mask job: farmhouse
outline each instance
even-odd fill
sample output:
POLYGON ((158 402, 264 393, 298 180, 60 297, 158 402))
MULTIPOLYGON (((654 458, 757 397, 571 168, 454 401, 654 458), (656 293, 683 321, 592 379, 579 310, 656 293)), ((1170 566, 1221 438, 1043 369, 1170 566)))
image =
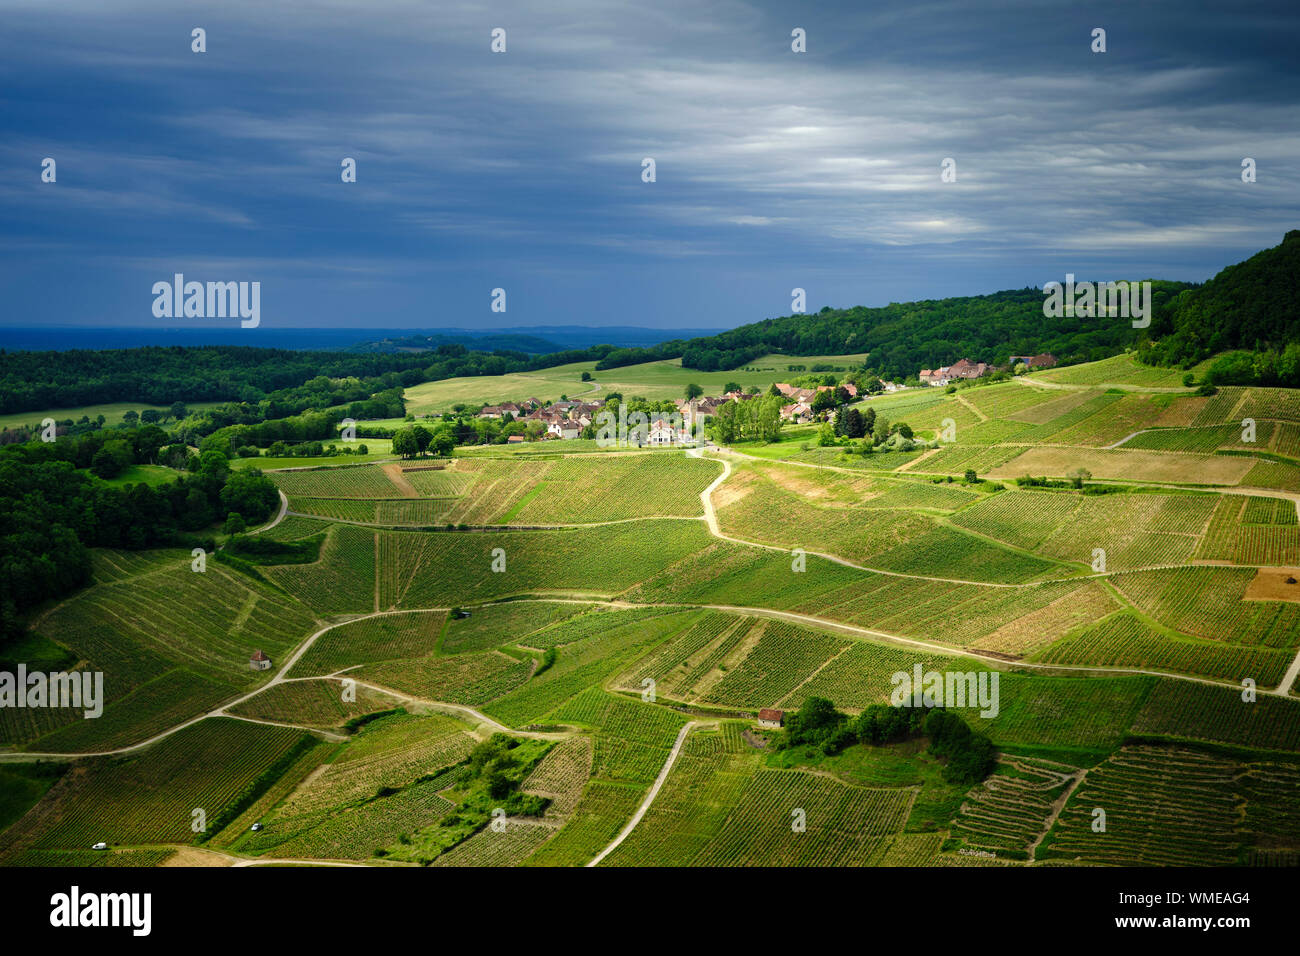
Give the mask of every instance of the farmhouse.
POLYGON ((973 362, 966 358, 962 358, 947 369, 948 378, 973 379, 978 378, 986 374, 989 370, 989 366, 982 362, 973 362))
POLYGON ((784 715, 783 711, 769 708, 762 708, 758 714, 758 726, 771 729, 778 729, 782 726, 784 715))
POLYGON ((687 423, 675 429, 671 423, 661 418, 657 418, 652 422, 647 441, 649 445, 657 447, 694 444, 694 439, 687 423))
POLYGON ((1043 353, 1033 356, 1018 356, 1014 355, 1009 357, 1009 364, 1013 369, 1017 363, 1024 363, 1029 369, 1042 368, 1048 368, 1057 364, 1057 358, 1050 353, 1043 353))
POLYGON ((949 367, 943 367, 932 370, 930 369, 922 369, 919 375, 919 379, 922 384, 933 386, 940 386, 948 384, 949 380, 949 367))
POLYGON ((812 412, 811 406, 806 402, 801 401, 782 406, 781 411, 781 419, 791 421, 797 424, 803 424, 810 420, 812 412))
POLYGON ((271 660, 262 650, 258 649, 253 652, 249 662, 249 666, 251 670, 266 670, 270 668, 272 664, 271 660))
POLYGON ((562 420, 554 420, 548 426, 548 434, 556 438, 565 439, 574 439, 578 438, 581 432, 581 427, 577 422, 562 420))

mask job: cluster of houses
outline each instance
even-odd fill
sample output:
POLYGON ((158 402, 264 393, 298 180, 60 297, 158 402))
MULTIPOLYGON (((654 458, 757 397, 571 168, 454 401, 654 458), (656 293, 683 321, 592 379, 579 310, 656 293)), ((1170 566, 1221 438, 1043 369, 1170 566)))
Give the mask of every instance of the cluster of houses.
POLYGON ((988 372, 990 368, 988 364, 981 362, 972 362, 964 357, 952 365, 935 369, 922 369, 918 378, 923 385, 938 386, 946 385, 957 379, 973 379, 981 377, 988 372))
MULTIPOLYGON (((604 408, 603 404, 563 400, 546 405, 536 398, 530 398, 520 403, 509 402, 483 407, 477 416, 482 419, 511 419, 525 422, 538 421, 546 427, 543 439, 577 439, 589 425, 597 421, 596 417, 604 408)), ((696 426, 716 414, 726 403, 747 401, 760 396, 732 390, 720 396, 710 396, 676 400, 677 416, 652 415, 644 441, 652 446, 672 446, 694 444, 698 431, 696 426)), ((787 383, 776 383, 775 388, 787 401, 781 407, 781 419, 794 424, 805 424, 814 420, 813 405, 819 392, 843 388, 854 401, 860 396, 858 386, 848 383, 836 386, 822 385, 812 388, 797 387, 787 383)), ((922 370, 918 378, 923 385, 943 386, 957 380, 980 378, 994 369, 988 364, 963 358, 950 366, 922 370)), ((1031 369, 1047 368, 1056 365, 1058 360, 1048 352, 1031 356, 1010 356, 1010 368, 1022 363, 1031 369)), ((884 382, 884 392, 895 392, 903 387, 896 382, 884 382)), ((510 435, 507 440, 512 443, 526 440, 523 435, 510 435)))
POLYGON ((824 391, 831 391, 841 387, 855 400, 859 393, 857 386, 850 383, 838 386, 823 385, 812 389, 795 387, 785 383, 777 383, 775 387, 785 398, 793 400, 788 404, 783 404, 781 411, 781 419, 798 424, 806 423, 812 420, 813 414, 812 406, 817 394, 824 391))
MULTIPOLYGON (((962 358, 951 366, 920 370, 919 379, 922 384, 933 386, 943 386, 957 380, 974 379, 981 377, 993 370, 992 366, 983 362, 974 362, 966 358, 962 358)), ((1033 356, 1010 356, 1009 365, 1012 369, 1019 363, 1024 363, 1029 369, 1046 368, 1056 365, 1058 360, 1048 352, 1033 356)))
MULTIPOLYGON (((803 388, 784 383, 776 383, 774 387, 787 401, 781 408, 781 416, 783 420, 798 424, 808 423, 813 417, 813 403, 818 393, 839 388, 844 388, 853 400, 860 394, 857 386, 850 384, 836 386, 822 385, 815 388, 803 388)), ((702 421, 714 415, 718 409, 730 401, 745 401, 760 397, 758 394, 733 391, 718 397, 705 397, 689 400, 679 400, 675 403, 684 420, 702 421)))
MULTIPOLYGON (((548 439, 574 439, 579 437, 584 429, 595 421, 595 417, 603 408, 602 404, 563 400, 546 405, 536 398, 530 398, 518 404, 512 402, 483 407, 477 416, 482 419, 503 419, 508 415, 515 420, 526 422, 536 421, 542 423, 546 429, 544 437, 548 439)), ((507 441, 523 441, 523 436, 511 435, 507 441)))

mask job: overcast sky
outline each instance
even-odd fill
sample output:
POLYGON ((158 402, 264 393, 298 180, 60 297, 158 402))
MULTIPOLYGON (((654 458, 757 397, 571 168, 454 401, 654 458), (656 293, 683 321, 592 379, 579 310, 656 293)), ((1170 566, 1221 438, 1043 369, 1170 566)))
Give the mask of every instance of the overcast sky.
POLYGON ((807 289, 808 310, 997 291, 1077 277, 1203 279, 1300 228, 1300 117, 1297 76, 1300 4, 968 2, 807 3, 550 0, 526 2, 215 2, 0 2, 0 325, 233 325, 229 319, 155 320, 151 285, 182 271, 188 280, 261 282, 261 326, 472 327, 556 324, 723 327, 790 313, 792 287, 807 289), (494 287, 507 289, 507 314, 489 311, 494 287), (357 183, 340 182, 342 158, 356 158, 357 183), (191 52, 192 28, 206 29, 207 53, 191 52), (56 159, 57 183, 40 182, 44 157, 56 159), (1242 158, 1256 160, 1258 182, 1242 183, 1242 158), (491 31, 506 29, 506 53, 490 52, 491 31), (955 159, 957 182, 941 183, 941 160, 955 159), (1091 52, 1093 27, 1106 29, 1106 53, 1091 52), (793 28, 806 30, 807 53, 791 52, 793 28), (642 183, 643 158, 654 157, 658 181, 642 183))

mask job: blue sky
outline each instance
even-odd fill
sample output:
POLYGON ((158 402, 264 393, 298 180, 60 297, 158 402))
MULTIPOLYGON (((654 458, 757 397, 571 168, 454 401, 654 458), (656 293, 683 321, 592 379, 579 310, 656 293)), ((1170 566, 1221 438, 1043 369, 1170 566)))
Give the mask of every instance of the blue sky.
POLYGON ((181 325, 152 317, 151 284, 183 271, 187 279, 262 282, 262 328, 317 326, 459 328, 573 324, 719 328, 790 313, 790 289, 806 288, 809 310, 993 291, 1077 277, 1204 279, 1300 227, 1300 119, 1295 44, 1300 32, 1300 4, 914 2, 910 3, 582 2, 507 3, 347 2, 0 2, 0 325, 181 325), (489 312, 492 288, 507 289, 507 314, 489 312), (358 182, 340 182, 341 158, 357 159, 358 182), (492 28, 507 29, 507 53, 489 51, 492 28), (790 52, 792 28, 807 30, 807 54, 790 52), (1092 28, 1107 29, 1107 53, 1090 52, 1092 28), (192 28, 207 30, 207 53, 190 52, 192 28), (1258 182, 1241 182, 1242 157, 1257 160, 1258 182), (41 160, 57 160, 57 183, 40 182, 41 160), (657 183, 641 182, 642 158, 656 159, 657 183), (943 158, 956 159, 957 182, 940 182, 943 158))

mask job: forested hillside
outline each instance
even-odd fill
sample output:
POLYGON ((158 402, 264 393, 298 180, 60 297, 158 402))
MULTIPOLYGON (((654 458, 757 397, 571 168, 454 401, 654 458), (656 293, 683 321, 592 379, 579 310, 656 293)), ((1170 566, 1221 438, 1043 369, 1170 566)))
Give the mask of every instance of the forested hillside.
POLYGON ((1254 354, 1226 356, 1214 365, 1210 378, 1217 384, 1300 385, 1300 260, 1300 230, 1291 230, 1280 245, 1265 250, 1240 263, 1229 266, 1201 287, 1189 290, 1158 304, 1149 333, 1139 355, 1148 364, 1187 366, 1226 350, 1245 350, 1254 354))
POLYGON ((603 358, 611 349, 609 345, 532 357, 521 352, 475 352, 459 344, 444 344, 433 351, 410 354, 315 352, 230 346, 166 347, 95 351, 89 350, 30 352, 0 350, 0 414, 128 400, 161 406, 175 402, 230 401, 257 403, 275 391, 302 386, 319 377, 373 380, 367 392, 462 375, 493 375, 603 358))
MULTIPOLYGON (((1107 316, 1043 316, 1043 291, 1033 287, 984 295, 892 304, 878 308, 823 309, 814 315, 797 314, 755 322, 714 336, 664 344, 651 349, 621 349, 608 355, 598 367, 611 367, 680 356, 685 367, 709 371, 739 367, 764 354, 812 355, 869 352, 865 367, 885 379, 914 377, 922 368, 946 365, 964 357, 996 364, 1005 363, 1010 355, 1050 352, 1066 363, 1099 360, 1137 343, 1141 334, 1129 321, 1107 316)), ((1152 292, 1157 307, 1190 287, 1188 283, 1153 281, 1152 292)))

